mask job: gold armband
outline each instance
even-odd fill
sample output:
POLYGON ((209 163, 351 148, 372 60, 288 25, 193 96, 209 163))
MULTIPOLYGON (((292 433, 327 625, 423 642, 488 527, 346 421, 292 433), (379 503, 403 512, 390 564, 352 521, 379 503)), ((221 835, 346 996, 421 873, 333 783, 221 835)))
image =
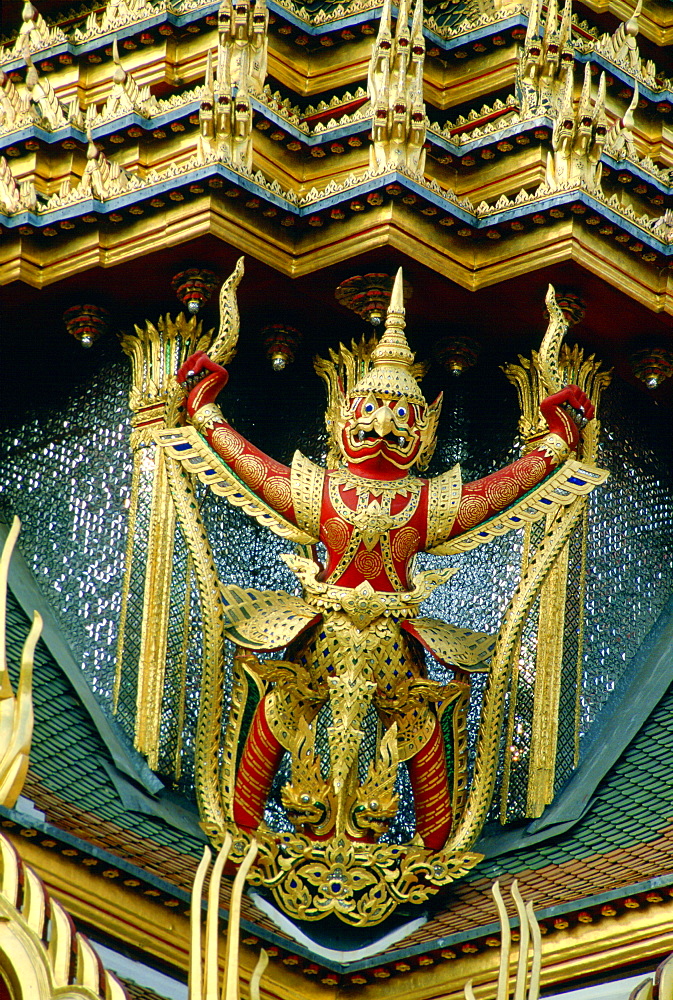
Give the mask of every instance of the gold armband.
POLYGON ((553 460, 558 466, 570 456, 571 450, 566 441, 559 435, 552 432, 545 435, 538 441, 533 444, 533 450, 538 450, 553 460))
POLYGON ((456 465, 454 468, 428 481, 428 501, 426 550, 448 539, 457 514, 461 498, 462 483, 460 466, 456 465))
POLYGON ((293 458, 291 469, 291 494, 297 524, 300 529, 316 539, 320 538, 320 521, 322 505, 322 497, 325 474, 325 470, 311 461, 297 450, 293 458))
POLYGON ((225 423, 225 419, 219 407, 214 403, 207 403, 196 411, 189 419, 198 432, 204 435, 207 430, 211 430, 216 426, 225 423))

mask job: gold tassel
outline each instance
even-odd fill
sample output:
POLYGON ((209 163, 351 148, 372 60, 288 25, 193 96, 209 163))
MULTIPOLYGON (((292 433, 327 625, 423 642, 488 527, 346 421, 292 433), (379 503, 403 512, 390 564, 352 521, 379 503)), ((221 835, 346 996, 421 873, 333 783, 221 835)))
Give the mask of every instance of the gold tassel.
POLYGON ((568 543, 565 544, 541 589, 537 636, 537 652, 534 694, 534 709, 529 761, 529 770, 527 800, 527 816, 541 816, 545 806, 554 799, 555 766, 558 737, 558 716, 562 674, 564 629, 568 565, 568 543))
MULTIPOLYGON (((566 542, 540 591, 537 631, 537 647, 526 813, 530 817, 540 816, 546 805, 553 802, 559 725, 559 709, 562 681, 564 631, 569 565, 569 546, 566 542)), ((610 382, 610 372, 600 371, 600 363, 592 356, 587 359, 579 348, 562 346, 557 361, 551 365, 542 348, 528 359, 520 358, 520 365, 509 365, 504 368, 507 377, 517 388, 521 410, 519 432, 526 442, 543 432, 545 425, 539 410, 540 403, 549 390, 549 370, 553 369, 554 386, 576 384, 588 394, 597 409, 602 391, 610 382)), ((580 568, 580 613, 577 660, 574 756, 576 764, 578 757, 579 708, 583 649, 583 599, 586 556, 587 513, 585 508, 582 524, 582 558, 580 568)), ((516 721, 518 669, 514 666, 512 679, 500 811, 501 822, 506 822, 511 770, 511 747, 516 721)), ((580 446, 582 459, 595 462, 600 428, 599 421, 595 419, 588 424, 580 446)), ((558 350, 563 323, 551 308, 552 317, 547 335, 555 330, 554 348, 558 350)), ((522 573, 528 563, 530 554, 526 543, 522 560, 522 573)), ((548 514, 546 530, 551 530, 557 511, 548 514)))

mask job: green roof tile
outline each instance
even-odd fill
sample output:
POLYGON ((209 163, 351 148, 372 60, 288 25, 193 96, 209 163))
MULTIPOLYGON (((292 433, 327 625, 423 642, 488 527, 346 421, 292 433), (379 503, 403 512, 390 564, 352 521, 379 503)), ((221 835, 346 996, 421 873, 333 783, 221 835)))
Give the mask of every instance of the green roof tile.
MULTIPOLYGON (((90 716, 73 692, 69 681, 40 640, 35 653, 34 690, 35 729, 30 760, 31 771, 45 787, 73 806, 73 814, 80 810, 93 813, 125 830, 132 829, 138 837, 146 838, 193 856, 201 856, 202 842, 153 817, 126 810, 110 776, 103 764, 114 767, 114 763, 90 716)), ((27 618, 10 591, 7 603, 8 636, 7 647, 15 654, 8 657, 13 683, 16 684, 19 658, 16 653, 21 648, 29 627, 27 618)))

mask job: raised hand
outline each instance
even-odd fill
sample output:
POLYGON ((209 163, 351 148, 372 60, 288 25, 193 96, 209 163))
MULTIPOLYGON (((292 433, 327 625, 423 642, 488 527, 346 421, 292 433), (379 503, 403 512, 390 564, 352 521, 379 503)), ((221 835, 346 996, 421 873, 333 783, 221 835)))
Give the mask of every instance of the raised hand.
POLYGON ((189 416, 206 404, 214 402, 217 397, 228 381, 228 372, 223 367, 211 360, 205 352, 199 351, 189 357, 179 369, 176 376, 178 382, 188 388, 188 394, 186 403, 189 416))
POLYGON ((577 385, 570 385, 565 387, 560 391, 544 399, 540 405, 540 410, 547 423, 550 432, 557 434, 566 441, 572 451, 576 448, 580 436, 580 430, 570 411, 574 410, 579 418, 583 418, 585 422, 592 419, 595 413, 595 409, 588 396, 577 385))

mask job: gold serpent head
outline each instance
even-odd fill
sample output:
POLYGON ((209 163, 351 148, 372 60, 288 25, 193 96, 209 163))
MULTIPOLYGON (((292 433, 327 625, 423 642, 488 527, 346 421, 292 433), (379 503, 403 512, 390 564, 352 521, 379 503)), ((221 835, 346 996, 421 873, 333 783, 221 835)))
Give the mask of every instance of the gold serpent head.
POLYGON ((320 756, 314 750, 315 733, 308 724, 307 719, 300 717, 292 754, 292 781, 284 785, 281 790, 281 800, 290 821, 298 831, 310 827, 314 834, 323 835, 333 828, 336 811, 333 789, 322 777, 320 756))
POLYGON ((387 731, 380 744, 377 761, 370 763, 366 780, 357 788, 349 805, 346 831, 351 837, 358 838, 373 836, 377 839, 386 832, 398 809, 399 797, 395 792, 395 785, 398 767, 398 726, 394 722, 387 731))

